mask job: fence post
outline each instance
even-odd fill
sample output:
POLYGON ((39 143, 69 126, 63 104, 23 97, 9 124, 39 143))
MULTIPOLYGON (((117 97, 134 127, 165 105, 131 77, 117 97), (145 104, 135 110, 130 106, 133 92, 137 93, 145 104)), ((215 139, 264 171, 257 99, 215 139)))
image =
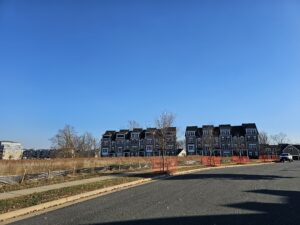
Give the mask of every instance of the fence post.
POLYGON ((26 169, 25 167, 24 172, 20 183, 22 184, 24 181, 26 173, 26 169))

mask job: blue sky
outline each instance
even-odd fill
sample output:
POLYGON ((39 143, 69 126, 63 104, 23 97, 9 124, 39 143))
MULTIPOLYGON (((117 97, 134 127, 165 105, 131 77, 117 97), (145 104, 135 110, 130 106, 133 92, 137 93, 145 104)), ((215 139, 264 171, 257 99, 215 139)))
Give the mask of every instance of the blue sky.
POLYGON ((165 0, 137 1, 124 0, 82 1, 64 1, 0 0, 0 81, 1 85, 0 102, 0 139, 20 141, 27 147, 41 148, 50 146, 49 139, 66 124, 72 124, 79 133, 88 131, 99 137, 107 129, 125 128, 129 120, 136 120, 143 126, 153 126, 154 119, 164 111, 173 112, 176 116, 176 123, 182 136, 186 125, 196 125, 225 123, 238 124, 245 122, 256 122, 259 129, 272 134, 285 132, 293 142, 300 142, 300 12, 300 1, 224 1, 205 0, 201 1, 169 1, 165 0))

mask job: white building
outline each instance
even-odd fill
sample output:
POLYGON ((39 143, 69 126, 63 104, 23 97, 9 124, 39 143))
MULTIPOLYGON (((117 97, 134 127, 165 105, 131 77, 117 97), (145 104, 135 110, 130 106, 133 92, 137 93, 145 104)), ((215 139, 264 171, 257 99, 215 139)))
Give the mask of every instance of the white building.
POLYGON ((17 160, 22 158, 23 150, 23 149, 21 144, 17 142, 7 141, 0 141, 0 159, 6 159, 4 160, 12 159, 17 160))

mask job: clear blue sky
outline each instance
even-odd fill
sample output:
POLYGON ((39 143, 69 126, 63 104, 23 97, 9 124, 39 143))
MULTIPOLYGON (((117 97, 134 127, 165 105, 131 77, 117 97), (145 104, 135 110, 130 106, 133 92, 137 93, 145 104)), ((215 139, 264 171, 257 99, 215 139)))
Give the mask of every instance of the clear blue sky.
POLYGON ((139 0, 65 1, 0 0, 0 104, 0 139, 8 139, 22 142, 25 147, 50 147, 49 139, 66 124, 73 125, 79 133, 89 131, 98 137, 107 129, 126 128, 128 120, 135 120, 145 127, 152 126, 155 118, 164 111, 176 113, 176 123, 182 136, 186 125, 195 125, 227 123, 238 124, 245 122, 256 122, 260 130, 264 130, 272 134, 285 132, 293 142, 300 142, 300 1, 253 1, 207 0, 199 1, 139 0))

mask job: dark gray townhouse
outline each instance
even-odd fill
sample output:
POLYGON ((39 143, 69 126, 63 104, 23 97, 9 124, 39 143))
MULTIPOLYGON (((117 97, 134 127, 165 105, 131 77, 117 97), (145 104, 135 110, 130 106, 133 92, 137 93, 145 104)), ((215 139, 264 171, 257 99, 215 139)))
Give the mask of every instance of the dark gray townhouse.
POLYGON ((134 128, 130 133, 130 156, 143 156, 144 154, 144 147, 143 140, 145 136, 145 131, 141 128, 134 128))
POLYGON ((148 128, 144 130, 141 128, 135 128, 131 130, 110 131, 106 131, 103 135, 101 141, 101 156, 158 156, 162 154, 167 155, 177 155, 176 134, 176 127, 168 127, 163 132, 159 129, 155 128, 148 128))
POLYGON ((177 143, 176 136, 176 131, 177 133, 176 127, 170 127, 166 129, 165 140, 165 155, 176 155, 177 153, 177 148, 176 141, 177 143))
POLYGON ((216 127, 212 125, 205 125, 201 127, 193 126, 187 126, 185 136, 186 138, 186 149, 188 155, 213 155, 220 156, 247 155, 252 158, 257 158, 259 154, 258 131, 255 123, 247 123, 240 126, 232 126, 229 124, 220 125, 216 127))
POLYGON ((129 156, 130 154, 130 147, 129 149, 130 143, 130 134, 129 130, 121 130, 117 132, 116 131, 115 143, 115 147, 116 151, 115 152, 115 156, 129 156))
POLYGON ((111 130, 107 130, 103 135, 101 141, 101 156, 114 156, 116 155, 115 146, 116 135, 116 131, 111 130))
POLYGON ((157 135, 158 130, 155 128, 147 128, 145 131, 144 146, 145 150, 144 155, 146 156, 159 155, 159 150, 158 137, 158 133, 157 135))

